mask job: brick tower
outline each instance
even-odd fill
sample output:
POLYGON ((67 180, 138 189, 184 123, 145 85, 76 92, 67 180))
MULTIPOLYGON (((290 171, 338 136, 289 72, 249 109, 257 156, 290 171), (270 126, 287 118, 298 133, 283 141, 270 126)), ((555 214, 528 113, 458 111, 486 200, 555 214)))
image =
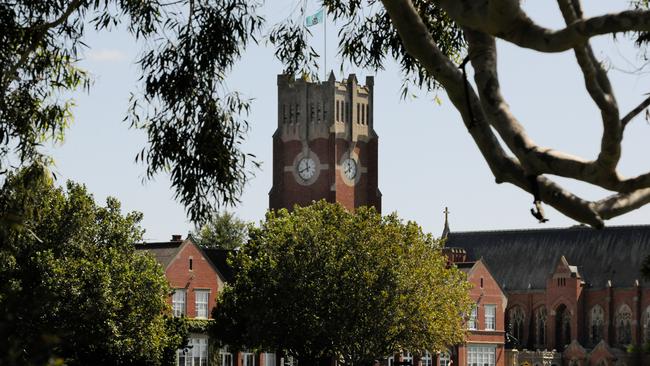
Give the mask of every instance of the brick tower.
POLYGON ((360 206, 373 206, 381 212, 381 194, 378 188, 377 169, 377 136, 373 128, 373 77, 367 77, 365 86, 359 85, 354 73, 340 83, 335 80, 334 75, 330 73, 329 80, 322 82, 310 82, 300 79, 295 80, 285 75, 278 75, 278 126, 273 136, 273 186, 269 194, 271 209, 290 208, 297 204, 305 207, 315 200, 324 199, 329 202, 338 202, 351 211, 360 206))

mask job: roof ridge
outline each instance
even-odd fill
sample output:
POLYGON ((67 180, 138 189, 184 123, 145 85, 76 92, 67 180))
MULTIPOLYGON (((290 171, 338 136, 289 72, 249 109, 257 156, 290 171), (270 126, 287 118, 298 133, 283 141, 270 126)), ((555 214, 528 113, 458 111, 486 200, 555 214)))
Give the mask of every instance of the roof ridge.
POLYGON ((650 229, 650 224, 633 224, 629 225, 623 225, 607 226, 601 229, 596 229, 586 225, 575 225, 567 227, 538 228, 507 229, 477 230, 455 231, 449 233, 449 235, 461 234, 465 234, 486 233, 484 234, 497 233, 522 232, 531 232, 554 231, 571 231, 586 230, 601 231, 621 229, 632 228, 645 228, 650 229))

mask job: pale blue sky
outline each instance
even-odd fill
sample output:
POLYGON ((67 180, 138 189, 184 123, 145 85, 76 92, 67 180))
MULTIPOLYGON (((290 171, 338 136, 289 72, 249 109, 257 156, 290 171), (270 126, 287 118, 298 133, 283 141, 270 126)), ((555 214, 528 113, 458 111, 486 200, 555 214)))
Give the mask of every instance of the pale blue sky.
MULTIPOLYGON (((401 74, 394 63, 388 63, 386 70, 376 73, 346 68, 345 73, 356 72, 359 81, 369 74, 375 75, 375 128, 379 136, 379 185, 383 195, 383 213, 397 211, 401 217, 415 221, 437 236, 442 231, 444 206, 449 206, 452 231, 522 228, 564 227, 576 224, 547 206, 548 223, 541 225, 529 214, 532 197, 511 185, 497 184, 460 120, 457 112, 440 91, 442 105, 434 104, 432 95, 421 94, 417 99, 400 100, 401 74)), ((53 149, 59 183, 71 179, 85 184, 99 202, 112 195, 122 201, 125 210, 143 211, 147 240, 166 240, 173 234, 186 234, 193 226, 187 221, 183 207, 174 201, 168 178, 163 175, 143 185, 144 167, 134 163, 134 158, 146 142, 144 132, 132 130, 122 120, 126 113, 129 92, 135 90, 138 71, 135 61, 142 48, 127 34, 120 30, 91 36, 86 42, 90 47, 81 65, 95 75, 95 83, 89 94, 76 93, 75 123, 68 132, 65 145, 53 149)), ((499 68, 504 94, 515 113, 538 143, 593 159, 599 146, 601 126, 599 113, 587 95, 572 53, 545 55, 500 43, 499 48, 499 68)), ((272 150, 271 138, 276 126, 276 76, 282 69, 271 48, 261 45, 250 47, 228 79, 227 87, 255 99, 250 117, 251 128, 244 150, 256 155, 263 165, 247 186, 238 206, 229 209, 245 220, 261 220, 268 205, 268 192, 271 187, 272 150)), ((624 174, 634 174, 650 170, 650 125, 640 117, 626 129, 621 169, 624 174)), ((649 75, 633 75, 612 69, 610 73, 622 113, 626 113, 650 91, 649 75)), ((595 53, 616 68, 631 69, 628 60, 640 64, 639 56, 625 36, 619 36, 616 43, 609 37, 601 37, 595 41, 595 53)), ((527 1, 525 5, 535 19, 549 27, 559 26, 561 21, 555 2, 527 1)), ((650 206, 609 221, 607 225, 650 224, 650 206)), ((271 21, 285 18, 295 1, 271 0, 263 10, 271 21)), ((587 15, 625 9, 627 1, 600 1, 588 1, 587 15)), ((335 55, 336 25, 328 22, 328 67, 338 71, 340 59, 335 55)), ((606 192, 568 181, 561 181, 588 199, 603 198, 606 192)), ((314 46, 319 51, 323 49, 322 28, 314 28, 314 46)), ((338 79, 345 76, 335 70, 338 79)))

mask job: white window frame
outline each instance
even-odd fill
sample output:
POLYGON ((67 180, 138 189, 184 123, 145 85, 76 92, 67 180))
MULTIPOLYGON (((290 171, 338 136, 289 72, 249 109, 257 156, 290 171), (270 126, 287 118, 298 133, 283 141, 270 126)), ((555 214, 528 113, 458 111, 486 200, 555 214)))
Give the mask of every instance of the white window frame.
POLYGON ((439 366, 451 366, 451 357, 449 352, 443 352, 439 354, 439 366))
POLYGON ((187 295, 186 297, 187 290, 178 288, 174 290, 172 297, 172 308, 174 317, 180 317, 186 315, 186 303, 187 295))
POLYGON ((263 354, 264 356, 264 366, 276 366, 276 354, 274 353, 267 352, 263 354))
POLYGON ((471 310, 470 315, 468 322, 468 329, 471 330, 477 330, 478 320, 478 306, 474 304, 471 310))
POLYGON ((492 330, 492 331, 496 329, 496 305, 494 304, 485 304, 484 307, 484 314, 485 330, 492 330))
POLYGON ((492 345, 481 345, 469 344, 467 348, 467 366, 496 366, 496 346, 492 345))
POLYGON ((427 351, 425 351, 423 355, 421 357, 421 366, 433 366, 432 357, 432 355, 427 351))
POLYGON ((209 306, 210 290, 200 289, 195 289, 195 317, 197 318, 204 319, 208 319, 209 306))
POLYGON ((208 339, 205 337, 190 337, 186 348, 177 350, 176 365, 181 366, 209 366, 208 349, 208 339))
POLYGON ((233 366, 233 355, 229 350, 227 346, 226 346, 219 349, 219 361, 220 365, 218 366, 233 366))
POLYGON ((410 362, 412 366, 413 364, 413 355, 409 352, 404 352, 406 353, 402 353, 401 357, 403 362, 410 362))
POLYGON ((256 366, 255 358, 255 354, 254 353, 247 350, 243 351, 242 352, 242 366, 256 366))

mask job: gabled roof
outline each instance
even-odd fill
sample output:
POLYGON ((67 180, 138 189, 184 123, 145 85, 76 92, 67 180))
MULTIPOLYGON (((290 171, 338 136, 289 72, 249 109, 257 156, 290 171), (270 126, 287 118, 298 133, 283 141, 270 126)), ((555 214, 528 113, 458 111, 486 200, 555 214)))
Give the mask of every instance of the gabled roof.
POLYGON ((518 230, 470 232, 450 232, 446 246, 465 248, 469 260, 475 260, 482 257, 494 277, 505 291, 536 289, 546 288, 546 281, 553 271, 561 256, 565 256, 567 260, 584 281, 594 288, 604 288, 609 279, 614 287, 631 287, 638 278, 643 287, 649 285, 641 276, 640 269, 643 259, 650 254, 650 225, 608 227, 598 230, 586 227, 576 227, 561 229, 518 230))
POLYGON ((144 250, 152 254, 158 263, 162 264, 162 267, 166 269, 170 263, 174 258, 182 246, 183 241, 171 241, 167 242, 141 243, 135 244, 136 250, 144 250))
POLYGON ((230 254, 235 252, 235 250, 219 249, 202 249, 206 255, 221 274, 226 282, 232 282, 234 278, 234 272, 232 266, 228 265, 227 260, 230 254))

